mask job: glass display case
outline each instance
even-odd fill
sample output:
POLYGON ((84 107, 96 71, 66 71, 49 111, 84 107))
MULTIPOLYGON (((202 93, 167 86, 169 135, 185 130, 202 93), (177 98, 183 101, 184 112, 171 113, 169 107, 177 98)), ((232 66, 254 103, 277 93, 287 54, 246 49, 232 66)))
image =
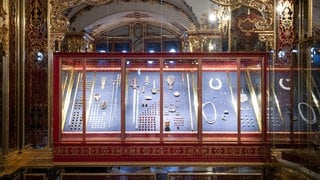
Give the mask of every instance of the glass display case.
POLYGON ((319 128, 319 122, 316 118, 320 116, 319 101, 319 68, 315 67, 305 68, 299 68, 278 66, 271 69, 269 73, 271 85, 269 87, 269 106, 267 110, 268 131, 269 131, 274 142, 282 141, 286 143, 289 136, 292 142, 296 142, 296 144, 303 144, 312 139, 316 138, 319 128))
POLYGON ((259 141, 265 129, 265 113, 264 109, 266 108, 265 99, 266 95, 262 89, 264 89, 266 80, 265 63, 261 58, 242 57, 236 58, 232 57, 226 58, 216 57, 214 58, 206 59, 202 61, 202 107, 202 126, 203 134, 207 137, 214 138, 215 141, 226 140, 226 138, 221 138, 220 134, 225 136, 228 135, 228 140, 235 141, 239 138, 245 138, 250 133, 249 137, 256 137, 251 140, 259 141), (241 134, 241 136, 236 136, 236 134, 241 134))
MULTIPOLYGON (((191 53, 61 53, 54 53, 54 80, 53 139, 54 147, 63 153, 60 148, 69 145, 73 148, 81 148, 76 144, 81 142, 94 147, 115 148, 119 145, 121 155, 123 143, 131 147, 132 143, 141 148, 151 146, 149 150, 133 150, 140 153, 147 151, 151 153, 161 152, 168 148, 179 148, 172 151, 173 155, 182 149, 192 147, 197 148, 198 143, 209 143, 208 147, 216 148, 215 142, 230 142, 232 147, 241 142, 253 141, 257 143, 255 147, 265 146, 266 136, 266 93, 262 90, 266 88, 266 60, 265 53, 239 53, 235 54, 191 53), (154 148, 161 148, 157 150, 150 150, 154 148), (185 145, 180 143, 189 143, 185 145)), ((230 148, 226 146, 222 148, 230 148)))

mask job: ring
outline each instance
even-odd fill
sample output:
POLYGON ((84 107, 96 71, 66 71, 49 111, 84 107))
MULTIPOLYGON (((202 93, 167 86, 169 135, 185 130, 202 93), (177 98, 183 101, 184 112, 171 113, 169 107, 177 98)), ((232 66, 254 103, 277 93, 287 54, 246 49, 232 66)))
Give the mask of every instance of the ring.
POLYGON ((217 90, 221 89, 222 85, 222 83, 220 79, 219 78, 215 78, 215 79, 218 83, 218 85, 216 86, 213 85, 213 80, 214 80, 212 77, 209 81, 209 87, 212 89, 217 90))
MULTIPOLYGON (((287 86, 284 85, 283 82, 284 79, 282 78, 279 79, 279 84, 282 89, 287 90, 291 90, 291 87, 287 86)), ((285 78, 286 82, 288 82, 291 80, 287 78, 286 80, 285 78)))
POLYGON ((298 110, 301 117, 307 124, 312 124, 316 123, 316 115, 314 110, 312 106, 304 102, 300 102, 298 105, 298 110), (311 109, 313 117, 313 119, 311 120, 308 119, 302 114, 301 105, 305 105, 307 107, 311 109))
POLYGON ((211 102, 207 102, 203 104, 202 107, 202 115, 204 120, 209 124, 211 124, 215 123, 215 122, 217 119, 217 113, 215 105, 211 102), (204 107, 207 105, 211 105, 213 109, 214 113, 214 118, 211 120, 208 119, 204 112, 204 107))

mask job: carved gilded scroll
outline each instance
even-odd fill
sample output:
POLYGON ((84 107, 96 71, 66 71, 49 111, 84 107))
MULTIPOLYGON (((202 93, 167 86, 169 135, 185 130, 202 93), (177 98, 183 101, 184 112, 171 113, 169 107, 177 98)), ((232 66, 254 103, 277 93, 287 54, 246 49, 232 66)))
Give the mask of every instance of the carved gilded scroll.
POLYGON ((236 7, 240 5, 242 5, 250 7, 259 11, 264 17, 256 21, 255 24, 256 29, 259 30, 263 31, 272 29, 273 19, 273 11, 274 13, 273 6, 273 1, 271 0, 211 0, 211 1, 221 5, 228 6, 236 7))

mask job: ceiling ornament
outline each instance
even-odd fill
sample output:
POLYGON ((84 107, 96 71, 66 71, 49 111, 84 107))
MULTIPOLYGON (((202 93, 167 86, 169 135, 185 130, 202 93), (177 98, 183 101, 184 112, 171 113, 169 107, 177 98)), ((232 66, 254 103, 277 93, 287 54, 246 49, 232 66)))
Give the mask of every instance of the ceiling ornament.
POLYGON ((239 5, 243 5, 257 10, 262 14, 264 18, 259 19, 255 22, 255 26, 257 30, 269 30, 273 28, 272 23, 273 25, 273 1, 271 0, 210 0, 213 2, 224 6, 239 7, 239 5))
POLYGON ((128 14, 125 16, 123 17, 130 18, 138 19, 151 17, 147 14, 138 12, 136 12, 128 14))
MULTIPOLYGON (((66 17, 64 13, 71 9, 69 8, 75 7, 81 4, 86 4, 90 6, 98 5, 107 4, 114 2, 118 2, 120 0, 67 0, 69 1, 63 0, 50 0, 49 6, 50 16, 49 35, 50 33, 49 39, 50 43, 49 48, 53 49, 51 48, 55 47, 55 41, 60 41, 64 39, 64 34, 68 32, 68 29, 70 22, 66 17)), ((194 14, 189 15, 191 14, 186 13, 181 9, 173 4, 172 5, 169 0, 163 3, 175 9, 180 12, 183 16, 187 16, 187 19, 194 24, 194 28, 199 26, 194 14)), ((142 0, 145 2, 149 1, 152 2, 159 2, 156 0, 142 0)), ((193 12, 191 7, 187 6, 191 13, 193 12)), ((140 0, 135 0, 132 2, 140 2, 140 0)), ((132 17, 140 17, 136 15, 138 14, 133 14, 134 16, 132 17)), ((124 0, 122 1, 126 1, 128 0, 124 0)), ((185 5, 187 5, 186 2, 185 5)))

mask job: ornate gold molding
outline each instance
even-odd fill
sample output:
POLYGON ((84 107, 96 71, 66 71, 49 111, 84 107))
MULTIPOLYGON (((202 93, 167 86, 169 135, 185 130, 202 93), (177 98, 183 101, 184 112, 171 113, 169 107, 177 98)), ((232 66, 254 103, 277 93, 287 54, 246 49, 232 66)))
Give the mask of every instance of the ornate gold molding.
POLYGON ((266 47, 273 49, 275 49, 274 42, 274 35, 273 31, 266 31, 262 32, 259 32, 258 37, 259 35, 259 39, 261 42, 265 42, 266 43, 266 47))
MULTIPOLYGON (((63 40, 64 38, 62 34, 66 34, 68 31, 70 21, 69 23, 68 17, 67 19, 65 13, 66 12, 71 8, 84 3, 90 5, 98 5, 107 4, 111 2, 116 2, 120 0, 114 1, 116 0, 71 0, 67 1, 63 0, 50 0, 49 3, 50 20, 49 25, 49 39, 49 48, 54 49, 56 42, 60 40, 61 38, 61 36, 63 40), (55 39, 56 37, 60 38, 60 39, 55 39)), ((183 10, 179 8, 169 1, 164 1, 164 5, 180 11, 181 15, 183 16, 187 16, 186 19, 187 19, 194 24, 191 28, 195 29, 199 25, 195 18, 191 15, 186 13, 181 13, 183 10)), ((149 2, 154 3, 158 3, 158 1, 156 0, 148 0, 149 2)), ((142 0, 135 0, 132 2, 139 2, 142 0)), ((180 27, 182 32, 184 30, 182 26, 178 26, 180 27)), ((186 3, 187 8, 191 9, 193 8, 189 7, 186 3)), ((145 2, 147 1, 143 1, 141 2, 145 2)), ((125 1, 126 3, 126 0, 122 0, 125 1)), ((172 25, 175 26, 175 24, 172 25)))
POLYGON ((242 5, 250 7, 257 10, 262 14, 264 18, 262 18, 256 21, 255 24, 256 29, 264 31, 264 30, 268 30, 272 29, 273 19, 273 11, 274 13, 273 6, 273 1, 271 0, 211 0, 211 1, 224 6, 239 7, 237 6, 242 5))
POLYGON ((8 29, 9 25, 8 14, 5 9, 4 4, 0 4, 0 54, 3 56, 7 56, 9 51, 9 31, 8 29))

